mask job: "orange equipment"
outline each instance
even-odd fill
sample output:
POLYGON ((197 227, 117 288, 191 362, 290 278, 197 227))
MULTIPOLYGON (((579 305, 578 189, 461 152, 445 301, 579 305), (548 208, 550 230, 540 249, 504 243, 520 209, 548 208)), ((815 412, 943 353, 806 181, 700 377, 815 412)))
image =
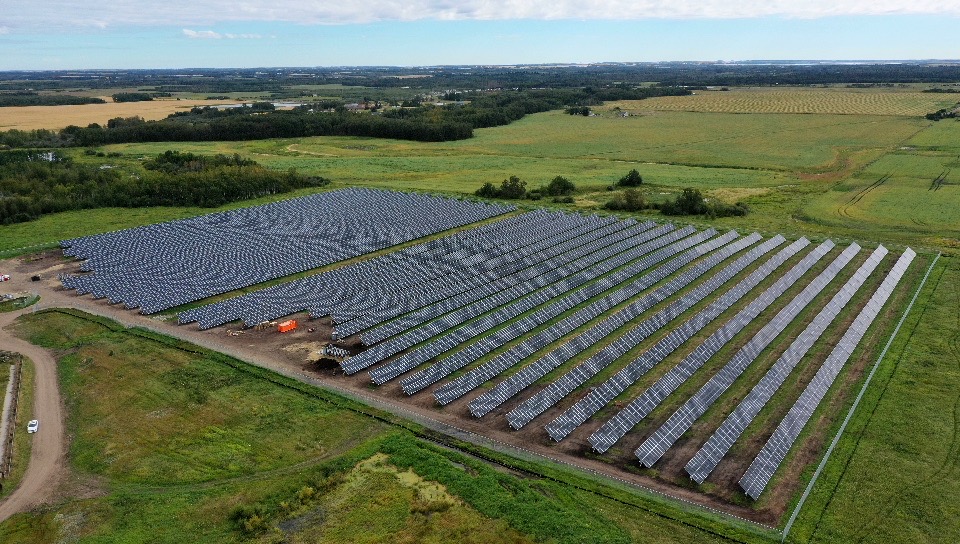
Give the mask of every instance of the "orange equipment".
POLYGON ((286 320, 288 321, 281 322, 278 326, 278 331, 281 333, 289 332, 297 328, 297 322, 294 320, 286 320))

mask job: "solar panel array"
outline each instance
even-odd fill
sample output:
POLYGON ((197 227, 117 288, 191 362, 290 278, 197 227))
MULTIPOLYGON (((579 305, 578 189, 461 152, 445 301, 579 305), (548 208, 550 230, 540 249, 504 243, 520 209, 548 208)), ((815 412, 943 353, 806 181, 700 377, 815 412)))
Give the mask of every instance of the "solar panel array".
POLYGON ((414 345, 437 336, 502 305, 503 307, 473 323, 435 341, 387 365, 379 367, 373 377, 375 383, 381 384, 433 357, 487 330, 584 284, 618 267, 695 231, 691 226, 676 231, 669 225, 636 232, 624 237, 604 237, 584 250, 563 255, 556 262, 549 260, 532 267, 538 275, 514 286, 476 300, 473 292, 460 297, 452 297, 412 314, 419 314, 426 324, 421 327, 391 330, 389 334, 379 332, 401 321, 396 320, 360 335, 365 343, 374 343, 373 339, 396 332, 400 333, 352 358, 344 368, 349 374, 365 368, 414 345), (444 309, 456 310, 433 322, 430 318, 444 309))
MULTIPOLYGON (((737 252, 760 239, 759 235, 754 234, 713 252, 710 256, 655 290, 641 297, 612 315, 606 317, 568 341, 499 383, 490 390, 473 400, 468 407, 475 417, 482 417, 561 365, 602 340, 624 325, 640 316, 657 304, 665 300, 737 252)), ((706 252, 694 248, 660 267, 652 276, 661 279, 666 277, 706 252)), ((606 349, 625 352, 642 339, 634 333, 628 341, 615 341, 614 346, 606 349)), ((623 353, 611 353, 615 358, 623 353)), ((647 328, 639 327, 646 332, 647 328)))
MULTIPOLYGON (((860 247, 853 243, 834 262, 787 305, 742 348, 733 357, 729 362, 677 410, 653 433, 636 449, 635 453, 641 463, 648 467, 653 466, 681 435, 689 429, 698 418, 704 414, 757 357, 796 317, 827 285, 839 272, 859 251, 860 247)), ((869 261, 863 266, 871 267, 869 261)))
MULTIPOLYGON (((458 398, 553 342, 558 340, 581 326, 598 318, 619 304, 637 295, 654 283, 664 271, 654 273, 639 279, 597 300, 531 337, 501 355, 437 389, 434 394, 440 404, 446 404, 458 398)), ((725 237, 732 239, 736 236, 729 233, 699 247, 694 250, 706 251, 713 249, 726 242, 725 237)), ((617 312, 611 321, 606 321, 610 333, 615 328, 616 322, 624 323, 622 312, 617 312)), ((738 247, 742 244, 734 243, 730 246, 738 247)), ((731 254, 737 250, 731 249, 727 251, 731 254)))
POLYGON ((594 450, 600 453, 605 452, 638 423, 659 403, 656 399, 662 399, 678 387, 697 370, 701 367, 764 310, 781 296, 827 253, 834 247, 833 242, 828 240, 809 253, 789 271, 711 335, 657 382, 643 395, 634 399, 622 410, 606 422, 588 438, 594 450))
MULTIPOLYGON (((552 439, 559 441, 619 395, 650 369, 664 359, 741 298, 761 281, 809 243, 803 239, 790 244, 694 316, 672 331, 658 342, 547 425, 546 430, 552 439)), ((718 287, 741 272, 751 263, 781 244, 785 240, 778 236, 763 244, 731 264, 720 274, 708 281, 705 285, 714 283, 718 287), (728 277, 724 272, 731 271, 728 277)))
MULTIPOLYGON (((781 235, 765 241, 756 233, 741 238, 734 230, 718 236, 716 231, 540 209, 504 218, 327 271, 179 313, 179 321, 209 328, 237 320, 252 325, 302 312, 332 319, 334 340, 356 335, 366 349, 328 344, 322 353, 337 358, 347 375, 366 370, 377 386, 396 380, 407 396, 430 389, 438 405, 447 405, 484 386, 466 405, 473 417, 493 417, 498 409, 511 427, 518 430, 559 405, 559 415, 542 427, 554 441, 563 440, 743 299, 745 304, 654 382, 586 436, 596 453, 607 452, 683 386, 700 379, 704 384, 641 443, 634 453, 644 466, 653 466, 832 283, 861 250, 852 243, 761 326, 755 323, 835 248, 829 239, 802 255, 811 242, 803 238, 788 245, 781 235), (760 328, 719 370, 706 374, 717 354, 750 328, 760 328), (556 372, 557 376, 521 402, 511 400, 556 372), (631 361, 625 357, 657 334, 661 337, 631 361), (794 265, 780 276, 774 273, 795 257, 794 265), (748 299, 763 281, 770 285, 748 299)), ((148 313, 364 254, 509 212, 511 207, 368 189, 346 189, 283 202, 62 242, 66 253, 86 260, 81 266, 92 274, 61 277, 64 285, 148 313)), ((846 281, 685 466, 692 480, 703 482, 881 262, 888 251, 880 245, 846 281)), ((916 255, 908 249, 843 336, 739 482, 750 497, 758 498, 916 255)))
MULTIPOLYGON (((437 363, 401 380, 401 385, 407 394, 412 394, 460 369, 507 342, 527 332, 585 301, 629 279, 653 265, 692 245, 699 243, 712 236, 716 232, 711 229, 686 238, 623 268, 617 270, 601 279, 563 297, 555 300, 505 327, 437 363)), ((633 289, 638 288, 642 280, 637 279, 631 284, 633 289)), ((737 236, 729 233, 719 238, 737 236)))
POLYGON ((915 256, 915 252, 908 248, 902 255, 853 322, 790 410, 781 422, 741 479, 739 484, 750 497, 757 499, 762 492, 833 383, 845 363, 853 352, 903 276, 915 256))
POLYGON ((871 256, 794 341, 727 418, 687 465, 686 469, 691 478, 698 482, 703 482, 736 440, 781 386, 796 366, 862 285, 886 253, 885 247, 879 246, 871 256))
POLYGON ((274 203, 63 241, 64 254, 85 260, 81 269, 94 273, 83 275, 62 275, 61 281, 65 287, 134 308, 148 314, 247 286, 326 265, 502 214, 514 208, 501 205, 463 201, 435 196, 369 189, 351 188, 302 197, 274 203))
MULTIPOLYGON (((540 211, 520 215, 440 238, 338 269, 280 284, 244 295, 184 312, 179 315, 181 323, 197 321, 202 329, 237 320, 251 325, 308 309, 315 316, 332 315, 342 321, 367 309, 376 308, 378 301, 391 301, 397 308, 423 297, 422 290, 430 286, 440 292, 463 288, 507 274, 529 265, 529 252, 544 250, 559 240, 566 240, 611 224, 610 220, 596 217, 540 211), (453 278, 460 278, 463 282, 455 283, 453 278), (467 279, 469 272, 475 275, 467 279)), ((629 226, 633 222, 613 222, 619 230, 629 226)))

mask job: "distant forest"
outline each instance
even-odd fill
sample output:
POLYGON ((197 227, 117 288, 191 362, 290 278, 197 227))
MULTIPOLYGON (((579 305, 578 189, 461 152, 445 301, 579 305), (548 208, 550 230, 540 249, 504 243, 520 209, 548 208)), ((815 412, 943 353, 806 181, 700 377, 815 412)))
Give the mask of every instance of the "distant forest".
POLYGON ((777 62, 712 63, 705 62, 613 63, 577 66, 526 66, 504 67, 462 66, 425 67, 367 67, 240 69, 48 71, 39 72, 19 71, 0 72, 0 91, 43 90, 69 90, 81 87, 95 89, 148 87, 150 91, 224 94, 231 92, 281 92, 293 85, 317 85, 332 84, 386 88, 408 88, 426 90, 562 89, 624 85, 633 86, 655 82, 662 86, 809 85, 852 83, 878 84, 919 83, 952 83, 960 81, 960 64, 948 62, 834 64, 781 61, 777 62))
POLYGON ((571 105, 594 105, 609 100, 641 99, 656 96, 691 94, 691 90, 671 87, 652 87, 632 88, 620 86, 607 88, 507 91, 488 93, 461 93, 470 102, 447 104, 443 106, 429 105, 385 111, 379 114, 357 114, 341 106, 329 111, 318 111, 319 106, 307 105, 288 111, 274 111, 269 103, 230 109, 195 108, 188 112, 177 113, 158 121, 145 121, 138 117, 113 119, 105 126, 94 124, 86 127, 70 126, 57 132, 46 130, 24 131, 12 130, 0 134, 0 143, 11 148, 93 146, 119 143, 173 141, 230 141, 288 137, 327 136, 360 136, 423 141, 448 141, 471 138, 474 129, 506 125, 529 114, 562 108, 571 105))

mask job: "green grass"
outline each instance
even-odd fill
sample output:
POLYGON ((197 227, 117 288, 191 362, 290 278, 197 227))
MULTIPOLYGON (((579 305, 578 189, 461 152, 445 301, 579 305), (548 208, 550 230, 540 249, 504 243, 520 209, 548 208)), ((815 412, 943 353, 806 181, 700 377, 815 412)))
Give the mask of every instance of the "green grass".
POLYGON ((960 399, 960 353, 957 348, 960 322, 960 265, 952 259, 940 259, 897 339, 881 366, 861 405, 792 530, 791 539, 796 542, 956 542, 960 537, 960 527, 955 507, 960 501, 960 481, 957 477, 957 442, 960 399))
POLYGON ((93 491, 35 512, 19 515, 0 525, 0 542, 47 542, 58 539, 76 542, 347 542, 548 542, 662 542, 660 535, 673 535, 677 542, 711 542, 729 537, 741 542, 768 542, 770 533, 722 517, 549 464, 519 460, 427 432, 419 426, 195 346, 74 311, 47 311, 23 316, 15 323, 18 335, 57 352, 71 438, 69 458, 79 481, 93 491), (424 437, 446 442, 444 448, 425 441, 424 437), (507 467, 510 472, 490 466, 489 461, 507 467))
MULTIPOLYGON (((18 485, 26 471, 32 448, 32 436, 26 432, 27 423, 33 419, 34 377, 35 373, 33 363, 30 359, 24 358, 21 368, 21 382, 17 402, 17 412, 15 420, 15 433, 9 474, 2 480, 3 486, 0 490, 0 499, 10 494, 18 485)), ((4 392, 12 365, 1 364, 6 374, 0 377, 0 382, 4 392)))

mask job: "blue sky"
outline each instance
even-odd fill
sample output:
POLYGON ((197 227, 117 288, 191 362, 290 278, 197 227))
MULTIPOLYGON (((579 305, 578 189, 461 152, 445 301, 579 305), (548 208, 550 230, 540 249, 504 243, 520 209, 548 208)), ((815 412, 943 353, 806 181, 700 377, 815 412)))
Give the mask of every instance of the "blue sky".
POLYGON ((0 16, 0 69, 154 68, 371 65, 499 64, 628 61, 781 59, 920 59, 960 57, 960 0, 932 3, 919 0, 901 8, 894 0, 770 1, 765 2, 705 0, 578 1, 416 0, 404 4, 389 0, 338 3, 284 0, 211 0, 152 2, 117 0, 100 5, 72 0, 7 0, 0 16))

